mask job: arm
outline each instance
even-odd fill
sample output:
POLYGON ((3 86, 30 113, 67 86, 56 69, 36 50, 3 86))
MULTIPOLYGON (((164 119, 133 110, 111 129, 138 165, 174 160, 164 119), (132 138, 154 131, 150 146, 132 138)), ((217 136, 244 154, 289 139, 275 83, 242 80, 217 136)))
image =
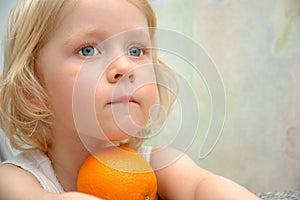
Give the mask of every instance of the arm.
POLYGON ((199 167, 186 155, 177 151, 171 149, 167 149, 153 154, 152 161, 152 165, 154 169, 158 169, 156 173, 158 184, 158 194, 164 199, 194 199, 198 200, 202 199, 209 200, 220 200, 224 199, 237 200, 243 199, 244 200, 254 200, 258 199, 255 195, 239 185, 225 178, 215 175, 210 172, 199 167), (169 158, 173 157, 173 160, 169 158), (175 162, 174 158, 179 158, 175 160, 175 162))
POLYGON ((99 199, 91 196, 76 192, 69 192, 62 194, 57 194, 49 193, 45 191, 34 177, 28 172, 22 169, 12 165, 8 164, 3 164, 5 165, 0 166, 0 199, 13 200, 17 199, 40 200, 99 200, 99 199))

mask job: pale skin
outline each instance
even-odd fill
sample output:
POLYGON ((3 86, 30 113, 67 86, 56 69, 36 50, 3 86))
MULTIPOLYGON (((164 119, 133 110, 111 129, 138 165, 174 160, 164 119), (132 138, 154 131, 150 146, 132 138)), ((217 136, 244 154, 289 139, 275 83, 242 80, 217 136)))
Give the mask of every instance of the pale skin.
MULTIPOLYGON (((72 98, 73 86, 83 62, 87 60, 91 62, 95 59, 99 59, 105 54, 96 46, 103 40, 118 33, 134 29, 147 27, 147 21, 143 13, 130 3, 126 1, 95 0, 78 1, 72 12, 67 13, 60 25, 53 33, 41 51, 37 60, 38 69, 43 79, 55 117, 53 121, 52 131, 53 138, 52 145, 48 153, 57 177, 66 192, 62 194, 54 194, 46 192, 32 175, 26 171, 12 165, 7 164, 0 167, 0 199, 13 200, 17 199, 40 200, 65 200, 69 199, 94 200, 98 198, 76 192, 76 181, 79 168, 90 153, 80 139, 76 130, 72 113, 72 98), (118 12, 122 7, 122 13, 118 12)), ((177 158, 178 152, 170 149, 166 149, 153 154, 151 164, 156 171, 159 195, 164 199, 219 199, 250 199, 259 199, 245 189, 231 181, 213 174, 199 167, 186 155, 179 153, 181 156, 173 163, 172 154, 177 158), (162 160, 170 159, 170 163, 166 165, 161 163, 162 160)), ((139 65, 152 63, 150 52, 143 51, 143 46, 137 45, 133 40, 133 44, 128 44, 129 53, 117 58, 105 68, 103 76, 100 80, 95 95, 95 106, 97 118, 103 127, 102 128, 107 137, 116 141, 125 139, 129 136, 115 124, 112 114, 112 104, 111 100, 113 87, 121 80, 126 84, 132 83, 133 75, 135 70, 139 65), (137 53, 137 49, 142 51, 137 53)), ((118 102, 119 109, 128 108, 132 120, 140 126, 145 126, 149 114, 149 110, 156 100, 156 91, 154 86, 150 85, 141 88, 134 93, 135 102, 118 102)), ((109 141, 101 140, 97 142, 97 149, 112 145, 109 141)), ((120 40, 120 47, 124 47, 124 41, 120 40)), ((143 41, 146 47, 148 41, 143 41)), ((126 115, 124 119, 130 117, 126 115)))

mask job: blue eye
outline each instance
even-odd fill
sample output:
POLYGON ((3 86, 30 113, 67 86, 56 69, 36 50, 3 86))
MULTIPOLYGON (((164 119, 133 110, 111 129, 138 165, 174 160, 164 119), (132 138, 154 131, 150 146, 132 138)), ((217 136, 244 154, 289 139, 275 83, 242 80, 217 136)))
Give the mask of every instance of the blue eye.
POLYGON ((128 54, 130 56, 139 57, 143 55, 143 52, 141 48, 135 47, 133 47, 129 49, 128 54))
POLYGON ((94 56, 98 54, 99 54, 99 52, 95 47, 91 46, 87 46, 83 48, 79 51, 79 53, 80 55, 88 57, 94 56))

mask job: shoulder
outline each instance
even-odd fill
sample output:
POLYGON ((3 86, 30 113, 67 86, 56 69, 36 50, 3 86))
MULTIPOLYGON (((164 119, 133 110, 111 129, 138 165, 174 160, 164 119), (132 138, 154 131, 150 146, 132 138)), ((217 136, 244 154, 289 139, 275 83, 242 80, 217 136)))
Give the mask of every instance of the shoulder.
POLYGON ((0 195, 0 199, 20 199, 20 197, 25 197, 22 195, 28 194, 29 191, 34 192, 36 191, 41 193, 42 189, 37 180, 28 172, 14 165, 10 164, 4 164, 0 166, 0 191, 1 191, 0 195))
POLYGON ((0 199, 32 199, 47 200, 51 199, 51 200, 55 199, 66 200, 84 200, 82 199, 91 200, 95 200, 99 198, 97 198, 87 195, 75 192, 71 192, 59 194, 51 193, 45 191, 41 186, 34 176, 30 173, 14 165, 10 164, 4 164, 0 166, 0 199))
POLYGON ((34 182, 38 183, 34 177, 28 172, 19 167, 9 163, 5 163, 1 165, 0 166, 0 178, 1 176, 0 182, 0 186, 6 185, 7 183, 14 182, 16 183, 25 181, 24 182, 28 181, 30 182, 34 182))
POLYGON ((19 154, 11 159, 4 162, 0 165, 0 191, 12 191, 18 190, 15 192, 20 192, 21 190, 26 189, 33 187, 36 187, 41 188, 39 182, 33 174, 32 172, 35 168, 37 164, 35 163, 38 162, 34 159, 36 156, 37 152, 24 152, 19 154))
POLYGON ((64 192, 60 184, 57 179, 50 160, 49 159, 43 152, 38 150, 34 150, 34 151, 23 152, 15 157, 9 160, 4 162, 4 165, 9 164, 14 167, 27 173, 37 181, 42 188, 46 191, 56 193, 62 193, 64 192))

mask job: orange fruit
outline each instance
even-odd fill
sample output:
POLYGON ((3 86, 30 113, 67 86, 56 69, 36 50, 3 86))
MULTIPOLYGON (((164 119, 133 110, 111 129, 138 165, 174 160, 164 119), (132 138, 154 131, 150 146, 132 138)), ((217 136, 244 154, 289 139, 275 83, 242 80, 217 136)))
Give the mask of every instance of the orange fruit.
POLYGON ((155 173, 147 161, 136 151, 130 148, 122 146, 114 146, 112 147, 104 148, 95 154, 88 157, 81 167, 77 179, 77 190, 106 200, 156 200, 157 185, 155 173))

